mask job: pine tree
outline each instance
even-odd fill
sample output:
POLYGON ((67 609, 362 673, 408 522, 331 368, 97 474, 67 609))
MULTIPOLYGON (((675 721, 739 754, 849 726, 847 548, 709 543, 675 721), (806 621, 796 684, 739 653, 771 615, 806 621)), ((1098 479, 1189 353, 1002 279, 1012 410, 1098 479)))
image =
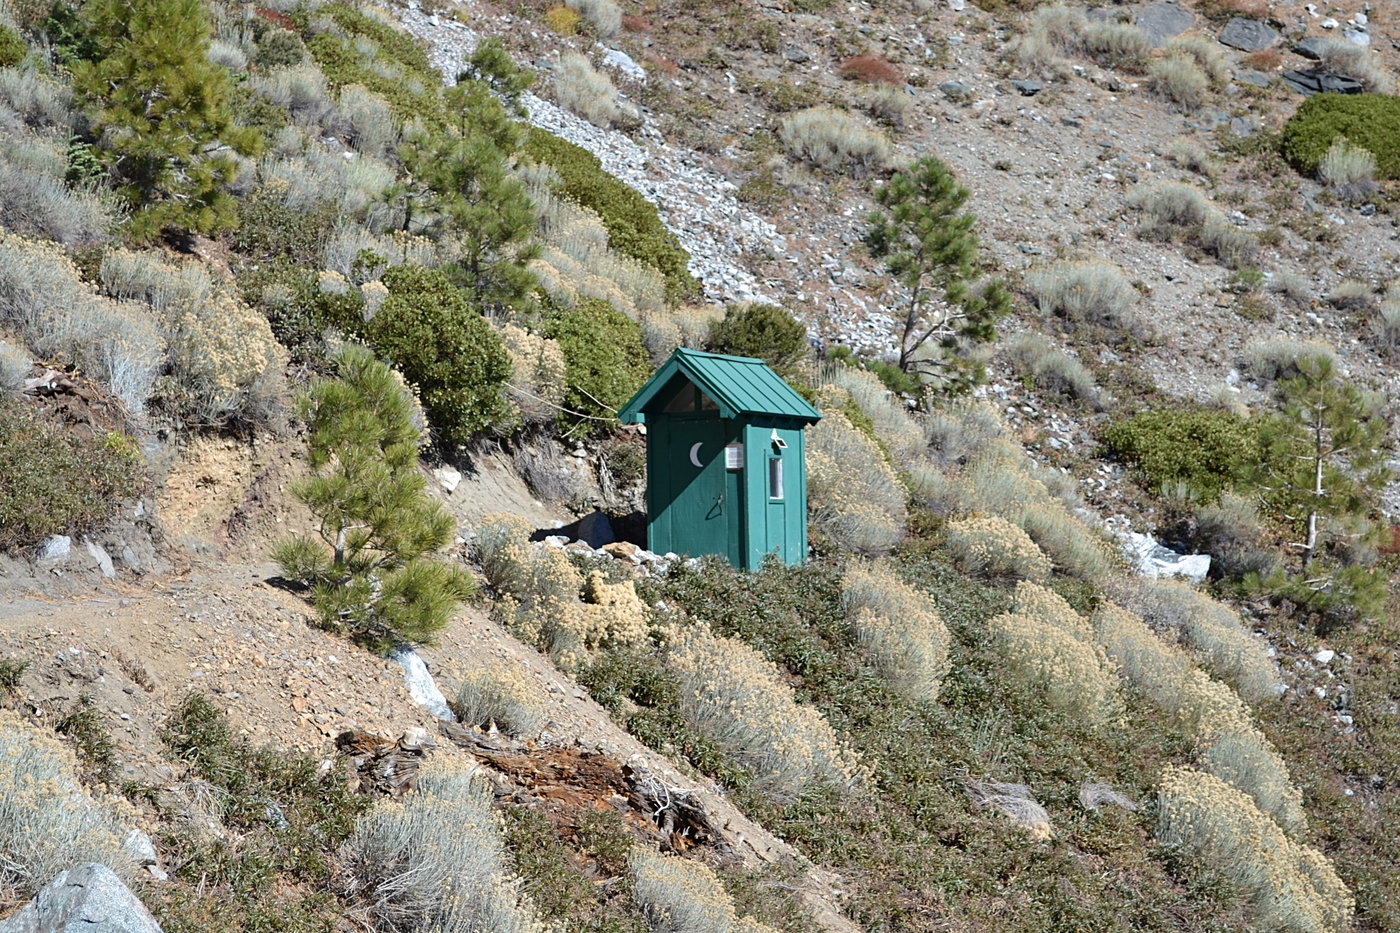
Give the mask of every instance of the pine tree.
POLYGON ((523 132, 484 81, 466 79, 445 94, 451 125, 442 130, 425 130, 410 139, 402 154, 410 179, 408 187, 417 186, 440 236, 450 241, 458 255, 447 268, 454 281, 470 295, 479 312, 490 315, 527 307, 537 284, 526 264, 539 253, 532 239, 536 222, 532 203, 523 186, 509 170, 509 160, 521 144, 523 132))
POLYGON ((1370 614, 1384 597, 1384 579, 1363 565, 1375 531, 1369 520, 1389 475, 1385 450, 1387 427, 1377 398, 1340 377, 1331 354, 1310 354, 1296 360, 1297 374, 1279 381, 1275 388, 1276 409, 1261 431, 1263 453, 1258 484, 1273 509, 1301 533, 1300 540, 1289 543, 1301 556, 1299 571, 1282 589, 1289 597, 1323 611, 1328 618, 1370 614))
POLYGON ((928 155, 897 173, 875 195, 885 212, 872 214, 865 241, 874 256, 884 259, 890 274, 908 290, 908 298, 899 316, 899 367, 906 372, 916 371, 937 378, 949 391, 963 388, 981 378, 980 367, 966 354, 971 345, 995 339, 995 321, 1009 309, 1009 295, 1002 281, 978 282, 979 240, 972 231, 975 216, 961 211, 970 193, 938 158, 928 155), (926 351, 931 343, 941 351, 931 355, 926 351))
POLYGON ((327 628, 346 632, 362 643, 381 649, 403 642, 426 642, 446 624, 457 604, 475 591, 471 577, 463 570, 430 558, 451 539, 454 519, 425 493, 425 480, 416 467, 422 434, 415 422, 413 398, 395 374, 363 347, 346 346, 338 357, 339 378, 317 381, 297 402, 308 429, 310 466, 317 472, 294 486, 294 495, 310 509, 320 523, 319 540, 306 536, 286 540, 273 551, 285 577, 309 586, 313 603, 327 628))
POLYGON ((152 239, 166 229, 209 232, 232 224, 235 203, 226 188, 238 169, 233 154, 254 155, 262 143, 254 131, 234 126, 230 103, 232 87, 227 71, 207 61, 211 28, 199 0, 92 0, 84 12, 97 57, 73 64, 75 90, 88 104, 101 154, 131 211, 131 233, 138 239, 152 239))

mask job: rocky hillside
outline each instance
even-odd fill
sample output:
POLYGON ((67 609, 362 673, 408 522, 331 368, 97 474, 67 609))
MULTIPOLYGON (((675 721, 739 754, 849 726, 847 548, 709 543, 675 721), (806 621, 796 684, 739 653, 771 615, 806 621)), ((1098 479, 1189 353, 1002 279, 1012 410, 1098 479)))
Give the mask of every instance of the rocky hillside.
POLYGON ((0 933, 59 928, 78 917, 119 930, 1042 931, 1392 930, 1400 926, 1396 841, 1400 488, 1395 443, 1400 276, 1396 269, 1400 26, 1390 8, 1241 0, 1115 3, 788 0, 344 3, 0 2, 0 514, 0 933), (812 551, 804 565, 738 573, 719 560, 645 551, 645 434, 612 416, 677 346, 763 357, 825 415, 807 434, 812 551))

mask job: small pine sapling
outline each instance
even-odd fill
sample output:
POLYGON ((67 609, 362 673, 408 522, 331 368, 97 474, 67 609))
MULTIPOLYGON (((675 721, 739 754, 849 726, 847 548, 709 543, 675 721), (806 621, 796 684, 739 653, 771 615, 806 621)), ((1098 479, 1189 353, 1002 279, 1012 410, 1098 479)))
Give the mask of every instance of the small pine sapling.
POLYGON ((318 538, 303 536, 284 541, 273 551, 284 576, 310 588, 312 601, 325 627, 346 632, 357 641, 382 650, 401 642, 428 642, 447 622, 456 605, 475 591, 472 579, 463 569, 433 560, 430 555, 448 543, 454 528, 451 516, 424 492, 425 480, 416 468, 421 435, 414 423, 412 398, 393 372, 363 348, 348 345, 338 357, 339 378, 317 381, 297 402, 308 428, 310 465, 317 472, 294 486, 294 495, 309 507, 320 523, 318 538))

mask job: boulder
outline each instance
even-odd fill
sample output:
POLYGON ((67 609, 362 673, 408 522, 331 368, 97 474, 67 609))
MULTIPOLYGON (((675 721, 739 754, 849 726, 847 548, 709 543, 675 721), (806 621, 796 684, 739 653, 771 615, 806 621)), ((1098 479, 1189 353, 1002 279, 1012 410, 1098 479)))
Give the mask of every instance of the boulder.
POLYGON ((116 574, 112 559, 106 550, 100 545, 90 540, 84 540, 84 545, 87 552, 104 577, 110 579, 114 578, 116 574))
POLYGON ((64 535, 53 535, 42 542, 35 554, 35 560, 41 566, 52 566, 66 562, 71 555, 72 549, 72 538, 64 535))
POLYGON ((602 60, 604 66, 612 68, 635 80, 645 83, 647 77, 646 70, 626 53, 618 49, 609 48, 604 54, 602 60))
POLYGON ((1320 60, 1323 46, 1326 41, 1326 37, 1315 36, 1303 40, 1292 46, 1292 51, 1305 58, 1312 60, 1320 60))
POLYGON ((616 539, 610 520, 606 514, 600 511, 593 511, 579 520, 576 538, 584 542, 593 549, 597 549, 611 543, 616 539))
POLYGON ((954 101, 964 101, 970 98, 973 90, 970 84, 957 80, 948 80, 940 84, 939 88, 945 96, 954 101))
POLYGON ((1013 80, 1011 83, 1013 88, 1023 96, 1033 96, 1043 90, 1043 83, 1032 80, 1013 80))
POLYGON ((1246 52, 1257 52, 1270 47, 1279 41, 1280 36, 1273 28, 1259 21, 1242 17, 1234 17, 1226 25, 1220 34, 1219 41, 1225 45, 1246 52))
POLYGON ((1157 2, 1149 5, 1140 10, 1134 18, 1134 24, 1145 32, 1151 45, 1159 48, 1165 46, 1169 40, 1183 33, 1195 23, 1195 15, 1175 2, 1157 2))
POLYGON ((0 924, 0 933, 161 933, 161 928, 152 915, 109 867, 95 863, 86 863, 61 872, 40 890, 33 900, 0 924))

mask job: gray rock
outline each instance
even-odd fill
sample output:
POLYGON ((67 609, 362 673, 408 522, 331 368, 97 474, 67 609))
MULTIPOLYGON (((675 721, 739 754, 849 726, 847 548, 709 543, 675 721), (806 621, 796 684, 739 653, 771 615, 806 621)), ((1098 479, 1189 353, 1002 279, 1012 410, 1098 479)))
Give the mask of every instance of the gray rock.
POLYGON ((809 53, 801 47, 790 44, 784 44, 781 49, 784 59, 789 62, 797 64, 805 63, 810 61, 811 57, 809 53))
POLYGON ((578 526, 577 539, 583 541, 592 548, 597 549, 616 540, 608 515, 600 511, 595 511, 581 518, 578 526))
POLYGON ((1030 80, 1013 80, 1011 83, 1013 88, 1018 91, 1021 95, 1029 97, 1038 93, 1044 88, 1041 82, 1030 80))
POLYGON ((137 865, 144 867, 158 865, 158 856, 151 839, 146 833, 136 829, 132 829, 125 838, 122 845, 123 849, 137 865))
POLYGON ((1219 40, 1224 45, 1246 52, 1256 52, 1270 47, 1279 41, 1280 36, 1273 28, 1257 20, 1234 16, 1220 33, 1219 40))
POLYGON ((36 562, 41 565, 48 566, 65 563, 71 555, 72 547, 72 537, 61 535, 55 535, 43 540, 35 556, 36 562))
POLYGON ((1310 96, 1317 93, 1331 93, 1358 94, 1364 92, 1364 86, 1358 81, 1348 76, 1316 69, 1286 71, 1281 76, 1284 83, 1297 92, 1310 96))
POLYGON ((1245 138, 1254 135, 1257 130, 1255 123, 1252 119, 1244 116, 1238 116, 1230 119, 1228 126, 1231 133, 1237 137, 1245 138))
POLYGON ((112 870, 98 863, 86 863, 60 873, 40 890, 33 900, 0 924, 0 933, 161 933, 161 928, 152 915, 112 870))
POLYGON ((1248 69, 1243 69, 1235 72, 1234 79, 1238 82, 1264 88, 1273 85, 1274 78, 1270 75, 1260 71, 1248 69))
POLYGON ((1191 28, 1195 21, 1194 14, 1174 2, 1159 2, 1148 5, 1138 12, 1134 19, 1134 23, 1147 34, 1148 39, 1154 48, 1165 46, 1170 39, 1179 35, 1191 28))
POLYGON ((1368 47, 1371 41, 1371 37, 1366 29, 1358 27, 1349 26, 1342 29, 1342 34, 1343 38, 1355 45, 1362 47, 1368 47))
POLYGON ((1327 37, 1314 36, 1303 40, 1292 47, 1292 51, 1305 58, 1312 60, 1320 60, 1323 47, 1327 37))
POLYGON ((84 545, 87 552, 94 561, 104 577, 110 579, 115 578, 116 574, 111 557, 103 547, 90 540, 84 540, 84 545))
POLYGON ((964 82, 956 80, 949 80, 940 84, 939 88, 942 93, 951 100, 956 101, 964 101, 970 98, 972 94, 972 87, 968 84, 964 82))

